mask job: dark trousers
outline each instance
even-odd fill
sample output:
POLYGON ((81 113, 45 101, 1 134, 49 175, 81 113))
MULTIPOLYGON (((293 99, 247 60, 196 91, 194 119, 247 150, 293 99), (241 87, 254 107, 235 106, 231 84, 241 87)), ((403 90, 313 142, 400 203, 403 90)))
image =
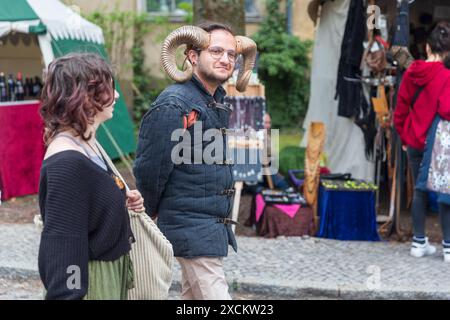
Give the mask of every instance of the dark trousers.
MULTIPOLYGON (((428 193, 423 191, 414 189, 414 192, 411 211, 413 223, 413 232, 415 237, 425 237, 425 227, 428 198, 428 193)), ((412 148, 408 146, 407 153, 409 165, 413 176, 413 183, 415 186, 418 176, 420 167, 423 157, 423 151, 412 148)), ((450 206, 439 202, 439 211, 441 222, 443 237, 446 242, 450 242, 450 206)))
MULTIPOLYGON (((428 194, 420 190, 416 190, 414 187, 414 192, 411 211, 412 215, 413 227, 413 232, 415 237, 425 237, 425 227, 426 215, 428 199, 428 194)), ((413 148, 408 146, 407 150, 408 162, 412 173, 413 179, 413 185, 415 186, 419 172, 420 165, 422 161, 423 157, 423 151, 419 150, 413 148)))

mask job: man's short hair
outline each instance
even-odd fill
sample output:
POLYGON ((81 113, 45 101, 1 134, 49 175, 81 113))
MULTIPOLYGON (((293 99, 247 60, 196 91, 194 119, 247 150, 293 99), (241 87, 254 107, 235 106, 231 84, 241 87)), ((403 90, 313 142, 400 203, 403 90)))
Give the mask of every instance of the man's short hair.
POLYGON ((235 36, 234 32, 231 27, 230 25, 216 22, 208 21, 204 21, 200 23, 196 26, 204 30, 209 33, 210 33, 215 30, 224 30, 230 33, 234 36, 235 36))
MULTIPOLYGON (((235 36, 233 29, 229 25, 217 22, 208 21, 204 21, 197 24, 197 28, 198 27, 204 30, 209 33, 216 30, 223 30, 228 32, 234 36, 235 36)), ((189 50, 194 50, 200 53, 198 48, 196 48, 192 45, 188 45, 185 50, 184 53, 187 57, 189 50)))

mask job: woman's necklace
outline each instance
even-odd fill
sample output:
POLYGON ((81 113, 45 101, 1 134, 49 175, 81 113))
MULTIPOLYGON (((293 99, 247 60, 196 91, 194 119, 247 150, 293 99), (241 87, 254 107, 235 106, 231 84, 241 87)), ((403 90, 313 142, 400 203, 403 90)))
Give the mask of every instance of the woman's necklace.
MULTIPOLYGON (((105 161, 105 160, 102 155, 96 142, 95 141, 95 145, 97 148, 97 152, 94 148, 87 140, 86 142, 88 145, 93 151, 101 160, 105 165, 107 169, 108 167, 108 166, 105 161)), ((125 188, 125 185, 123 181, 116 174, 112 173, 111 174, 111 175, 117 186, 122 190, 125 188)))
MULTIPOLYGON (((94 153, 105 165, 107 168, 106 163, 98 149, 97 150, 96 152, 95 148, 87 141, 85 141, 86 143, 94 153)), ((95 142, 95 146, 98 148, 96 143, 95 142)))

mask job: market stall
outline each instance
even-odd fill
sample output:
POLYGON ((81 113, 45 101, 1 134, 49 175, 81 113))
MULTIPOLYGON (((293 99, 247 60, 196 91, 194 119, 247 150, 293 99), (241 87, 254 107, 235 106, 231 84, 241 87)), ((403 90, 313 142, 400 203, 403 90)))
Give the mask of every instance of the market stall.
MULTIPOLYGON (((413 188, 405 154, 402 150, 399 138, 393 127, 392 118, 396 103, 396 97, 404 72, 413 60, 423 58, 426 38, 437 22, 450 18, 450 6, 447 0, 425 0, 421 1, 407 0, 390 1, 386 0, 311 0, 308 10, 311 18, 317 25, 312 61, 310 102, 303 128, 307 131, 311 122, 321 122, 325 124, 327 135, 324 150, 332 173, 349 173, 354 178, 372 182, 376 185, 376 192, 372 200, 376 209, 377 221, 384 223, 379 230, 390 234, 395 231, 399 234, 406 234, 405 230, 401 230, 399 219, 400 214, 411 202, 413 188)), ((301 145, 306 146, 307 132, 301 145)), ((323 188, 321 196, 330 191, 323 188)))
MULTIPOLYGON (((43 124, 38 112, 40 105, 39 101, 43 72, 51 61, 56 58, 71 52, 94 52, 107 58, 102 31, 99 27, 89 22, 57 0, 16 0, 16 1, 0 1, 0 183, 1 199, 6 200, 13 197, 36 193, 38 189, 39 170, 44 156, 43 134, 43 124)), ((99 130, 98 139, 112 158, 116 158, 120 155, 134 152, 135 146, 132 122, 122 95, 115 105, 114 117, 99 130)), ((121 92, 116 81, 116 89, 121 92)))

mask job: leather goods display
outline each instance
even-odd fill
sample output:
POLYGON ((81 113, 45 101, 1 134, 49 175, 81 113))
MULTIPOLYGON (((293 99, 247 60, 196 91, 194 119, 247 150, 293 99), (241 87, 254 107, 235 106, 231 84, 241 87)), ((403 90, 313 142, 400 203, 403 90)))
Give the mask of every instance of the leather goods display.
POLYGON ((371 70, 376 73, 379 73, 385 70, 387 66, 387 61, 386 52, 384 46, 379 42, 375 40, 369 46, 365 59, 365 61, 371 70))

